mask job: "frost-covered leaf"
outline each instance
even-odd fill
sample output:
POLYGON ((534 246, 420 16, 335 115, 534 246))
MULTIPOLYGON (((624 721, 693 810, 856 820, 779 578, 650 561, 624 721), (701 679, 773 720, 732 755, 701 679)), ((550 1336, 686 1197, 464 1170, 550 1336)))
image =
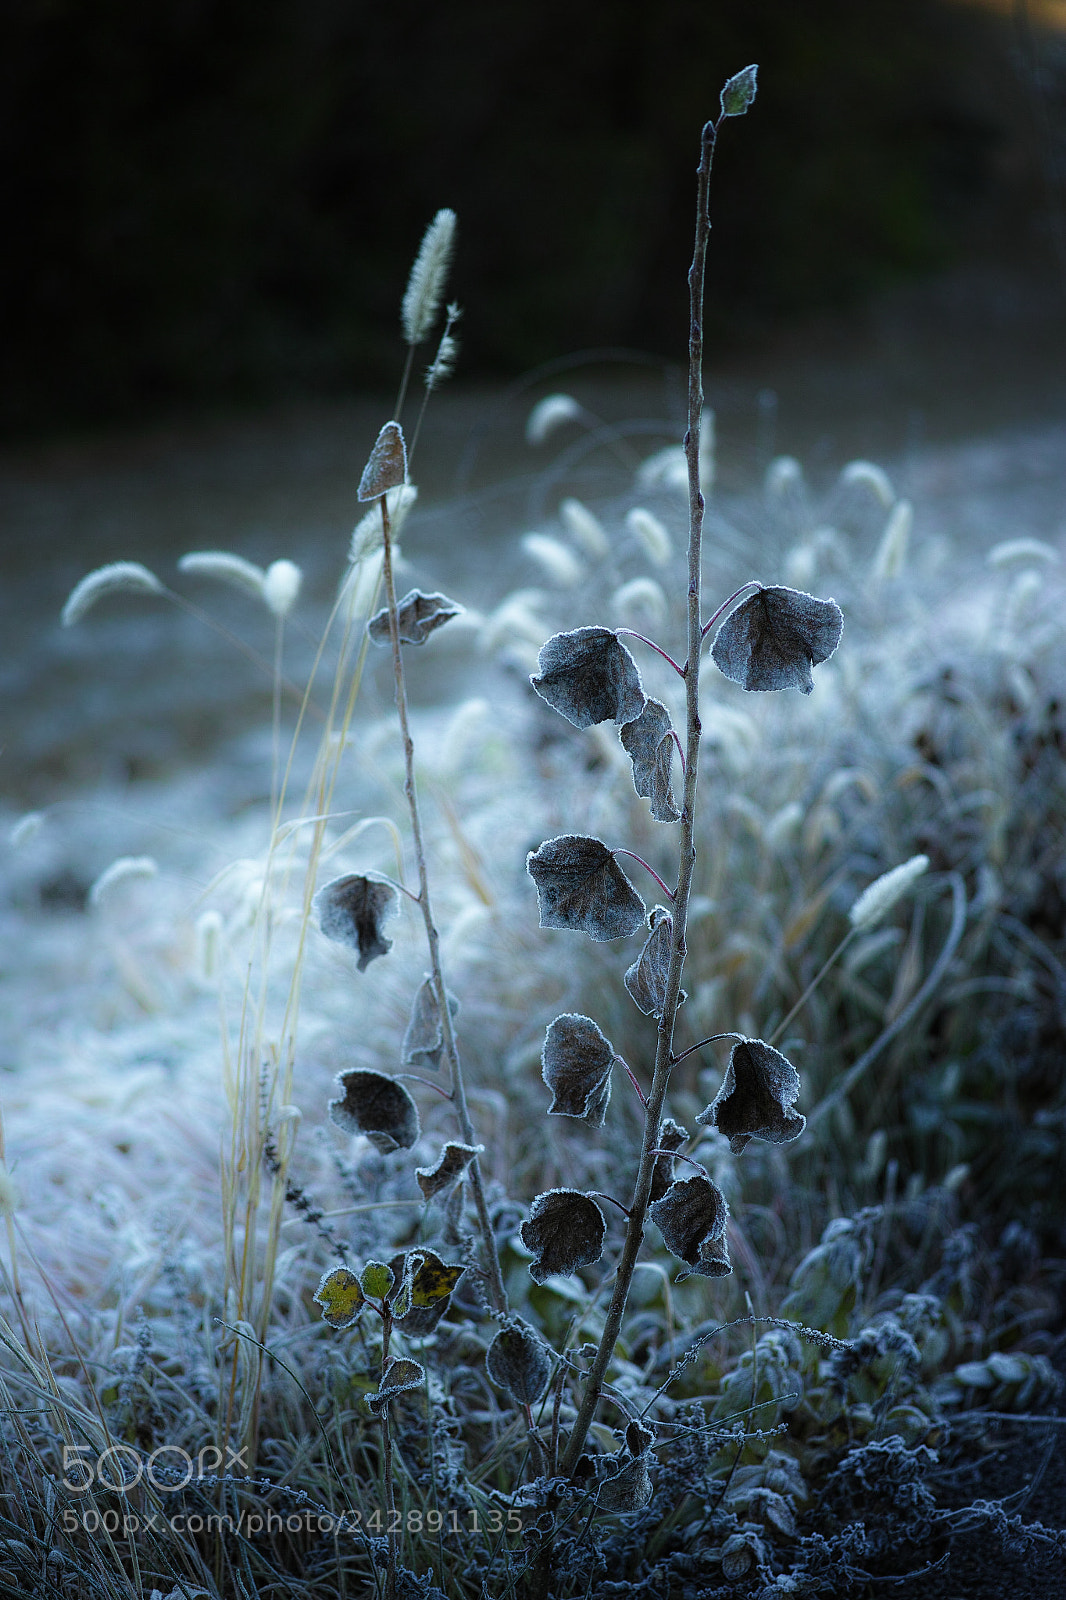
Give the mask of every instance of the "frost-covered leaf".
POLYGON ((359 1277, 364 1294, 375 1299, 384 1299, 392 1290, 394 1283, 394 1276, 390 1267, 384 1263, 373 1261, 368 1261, 359 1277))
POLYGON ((697 1173, 692 1177, 672 1183, 664 1195, 649 1206, 649 1213, 661 1232, 668 1249, 688 1265, 692 1272, 681 1276, 698 1275, 716 1277, 731 1272, 725 1236, 728 1209, 725 1197, 709 1178, 697 1173))
POLYGON ((648 1456, 643 1453, 627 1460, 618 1468, 614 1469, 615 1458, 609 1458, 601 1465, 601 1470, 609 1474, 602 1477, 595 1497, 597 1511, 611 1513, 626 1513, 641 1509, 651 1498, 653 1487, 648 1468, 648 1456))
POLYGON ((418 1362, 408 1358, 391 1360, 383 1375, 378 1391, 366 1396, 367 1408, 378 1417, 390 1401, 400 1394, 419 1389, 425 1381, 425 1370, 418 1362))
MULTIPOLYGON (((431 633, 462 613, 464 608, 440 593, 426 594, 418 590, 411 590, 398 602, 397 611, 399 637, 401 642, 417 645, 424 644, 431 633)), ((373 643, 387 647, 390 642, 388 607, 380 609, 368 622, 367 631, 373 643)))
POLYGON ((354 874, 334 879, 318 891, 312 904, 318 916, 321 931, 327 937, 359 951, 358 970, 364 971, 369 962, 376 957, 385 955, 391 948, 391 941, 384 937, 382 930, 386 918, 395 907, 396 893, 389 885, 366 876, 354 874))
POLYGON ((745 114, 755 98, 757 82, 757 64, 751 64, 728 80, 721 91, 720 98, 721 115, 725 117, 733 117, 745 114))
POLYGON ((472 1161, 484 1149, 483 1145, 472 1146, 458 1142, 448 1142, 443 1147, 436 1163, 431 1167, 420 1167, 415 1169, 415 1176, 424 1198, 428 1201, 447 1190, 461 1178, 472 1161))
POLYGON ((451 1295, 465 1269, 463 1264, 447 1264, 433 1251, 424 1247, 395 1256, 390 1263, 398 1286, 391 1302, 393 1317, 406 1333, 413 1336, 424 1336, 431 1332, 447 1311, 451 1295))
POLYGON ((633 1419, 627 1425, 625 1431, 625 1444, 626 1448, 634 1458, 644 1455, 651 1447, 655 1439, 654 1430, 637 1419, 633 1419))
MULTIPOLYGON (((646 1015, 661 1017, 665 1000, 673 931, 671 915, 664 907, 656 906, 649 915, 648 922, 651 931, 636 962, 628 968, 624 976, 625 987, 640 1010, 646 1015)), ((688 998, 683 988, 679 994, 679 1005, 688 998)))
POLYGON ((338 1074, 337 1082, 344 1091, 343 1096, 329 1102, 328 1113, 331 1121, 348 1133, 365 1135, 379 1152, 386 1154, 398 1148, 410 1148, 420 1135, 420 1122, 416 1104, 406 1089, 393 1078, 372 1069, 356 1068, 338 1074))
POLYGON ((592 1019, 578 1014, 565 1014, 556 1018, 548 1027, 542 1052, 542 1077, 554 1097, 548 1112, 583 1118, 593 1127, 602 1127, 611 1091, 611 1072, 616 1056, 612 1045, 592 1019))
POLYGON ((605 843, 594 837, 564 835, 548 840, 528 855, 526 867, 537 888, 541 928, 563 928, 587 933, 592 940, 603 941, 632 935, 644 920, 644 905, 605 843))
MULTIPOLYGON (((431 979, 427 977, 417 991, 401 1048, 402 1062, 405 1067, 440 1069, 443 1049, 443 1033, 439 1008, 431 979)), ((460 1004, 457 998, 448 993, 448 1011, 453 1018, 458 1014, 460 1004)))
POLYGON ((661 1122, 657 1143, 658 1147, 663 1153, 658 1156, 653 1170, 650 1196, 651 1202, 660 1199, 674 1181, 674 1159, 671 1153, 679 1150, 688 1141, 689 1135, 687 1130, 669 1116, 661 1122))
POLYGON ((553 1274, 572 1275, 579 1267, 592 1264, 600 1260, 607 1224, 598 1205, 589 1195, 574 1190, 556 1189, 538 1195, 532 1203, 529 1216, 520 1229, 520 1237, 535 1258, 528 1267, 535 1282, 542 1283, 553 1274))
POLYGON ((509 1393, 521 1405, 534 1405, 541 1399, 547 1388, 552 1371, 552 1353, 544 1342, 524 1320, 512 1317, 499 1331, 491 1342, 486 1353, 486 1369, 492 1382, 509 1393))
POLYGON ((740 1153, 752 1138, 778 1144, 788 1142, 799 1136, 805 1125, 805 1116, 792 1111, 800 1086, 799 1074, 785 1056, 765 1042, 757 1039, 744 1039, 733 1046, 724 1080, 716 1098, 696 1119, 699 1124, 715 1127, 728 1138, 734 1155, 740 1153))
POLYGON ((632 762, 634 787, 637 794, 650 800, 652 814, 658 821, 670 822, 678 820, 681 814, 674 801, 670 783, 674 745, 670 716, 665 706, 656 700, 648 699, 640 715, 620 728, 621 742, 632 762))
POLYGON ((342 1330, 353 1325, 366 1302, 366 1298, 357 1276, 346 1267, 335 1267, 324 1274, 312 1299, 322 1307, 323 1318, 333 1329, 342 1330))
POLYGON ((406 480, 407 461, 404 436, 398 421, 389 421, 382 427, 363 472, 360 482, 357 497, 360 502, 376 499, 390 489, 403 485, 406 480))
POLYGON ((781 586, 765 587, 739 605, 721 625, 712 649, 712 658, 725 676, 748 690, 776 690, 794 686, 809 694, 813 688, 812 667, 831 657, 839 642, 843 625, 842 611, 833 599, 822 600, 801 591, 781 586))
POLYGON ((636 718, 644 707, 644 696, 637 664, 613 631, 597 625, 557 634, 548 639, 538 654, 538 673, 529 680, 538 694, 578 729, 609 720, 624 724, 636 718))

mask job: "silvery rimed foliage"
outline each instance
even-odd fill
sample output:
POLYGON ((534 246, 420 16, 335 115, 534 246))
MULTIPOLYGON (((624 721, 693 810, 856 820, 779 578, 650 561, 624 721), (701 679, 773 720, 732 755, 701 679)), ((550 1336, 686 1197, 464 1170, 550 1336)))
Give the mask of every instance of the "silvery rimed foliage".
MULTIPOLYGON (((624 985, 637 1006, 646 1016, 661 1017, 664 1006, 674 924, 669 913, 663 906, 655 906, 648 916, 649 935, 636 962, 627 969, 624 975, 624 985)), ((687 996, 683 988, 679 994, 679 1005, 685 1002, 687 996)))
POLYGON ((544 842, 527 856, 526 868, 537 887, 541 927, 585 932, 593 940, 604 941, 631 935, 644 923, 645 905, 617 863, 613 852, 598 838, 564 834, 544 842))
POLYGON ((490 1378, 497 1386, 505 1389, 520 1405, 534 1405, 540 1400, 548 1387, 553 1363, 551 1351, 540 1336, 521 1318, 511 1318, 497 1333, 486 1351, 486 1369, 490 1378))
POLYGON ((404 1086, 389 1076, 371 1069, 356 1068, 340 1073, 336 1080, 345 1093, 328 1103, 328 1114, 331 1121, 348 1133, 364 1135, 380 1153, 386 1154, 398 1148, 410 1148, 420 1136, 420 1121, 417 1106, 404 1086))
POLYGON ((645 703, 639 671, 629 651, 622 645, 613 631, 596 625, 554 635, 541 648, 538 658, 539 672, 529 679, 537 694, 575 726, 581 729, 609 720, 624 724, 639 716, 645 703))
POLYGON ((484 1150, 484 1145, 471 1146, 455 1141, 450 1141, 443 1146, 436 1163, 431 1167, 420 1167, 415 1169, 415 1176, 424 1198, 428 1201, 447 1191, 461 1179, 473 1158, 484 1150))
POLYGON ((421 1337, 433 1332, 449 1307, 451 1295, 466 1269, 463 1263, 447 1263, 434 1251, 423 1245, 417 1249, 396 1255, 389 1263, 396 1285, 391 1297, 392 1314, 398 1326, 408 1335, 421 1337))
MULTIPOLYGON (((437 998, 431 978, 427 976, 416 993, 410 1017, 401 1045, 401 1059, 404 1066, 418 1069, 428 1067, 433 1070, 439 1070, 443 1052, 443 1028, 437 998)), ((449 992, 447 999, 449 1013, 452 1018, 458 1016, 460 1001, 449 992)))
POLYGON ((377 499, 391 489, 401 487, 406 483, 407 469, 406 443, 399 422, 389 421, 382 427, 363 472, 357 493, 357 499, 361 502, 377 499))
POLYGON ((758 64, 752 64, 730 78, 722 89, 720 96, 720 108, 723 117, 735 117, 745 114, 753 102, 756 94, 758 64))
POLYGON ((651 815, 658 821, 673 822, 679 819, 680 813, 671 791, 671 772, 674 749, 672 724, 666 707, 658 700, 648 699, 640 716, 620 727, 620 740, 632 762, 634 788, 639 796, 650 799, 651 815))
POLYGON ((554 1096, 548 1113, 584 1118, 592 1127, 602 1127, 611 1092, 611 1073, 616 1057, 613 1047, 592 1019, 578 1014, 566 1014, 556 1018, 548 1027, 542 1052, 542 1077, 554 1096))
POLYGON ((801 591, 781 586, 764 587, 740 605, 722 622, 712 649, 712 658, 725 676, 750 691, 777 690, 795 686, 807 695, 813 691, 812 667, 828 659, 838 646, 844 622, 839 606, 831 599, 822 600, 801 591))
POLYGON ((593 1264, 600 1259, 607 1226, 602 1211, 590 1195, 575 1190, 555 1189, 538 1195, 531 1205, 529 1215, 520 1227, 520 1237, 535 1258, 528 1267, 535 1282, 542 1283, 552 1274, 570 1275, 582 1266, 593 1264))
POLYGON ((392 1359, 384 1372, 378 1390, 366 1396, 367 1407, 375 1415, 380 1415, 389 1402, 401 1394, 420 1389, 425 1381, 425 1369, 420 1363, 408 1358, 392 1359))
POLYGON ((657 1146, 661 1153, 656 1160, 652 1175, 650 1198, 653 1202, 662 1197, 673 1182, 675 1162, 673 1152, 679 1151, 689 1140, 688 1131, 672 1117, 665 1117, 660 1125, 657 1146))
MULTIPOLYGON (((401 642, 422 646, 434 631, 463 612, 463 608, 441 593, 425 594, 418 590, 411 590, 398 602, 397 611, 398 634, 401 642)), ((367 623, 367 633, 374 644, 386 647, 390 644, 389 612, 386 606, 378 611, 367 623)))
POLYGON ((336 878, 321 888, 314 897, 313 908, 318 915, 320 929, 327 938, 345 944, 359 952, 358 969, 363 972, 371 960, 388 953, 393 942, 383 936, 382 925, 395 908, 397 895, 390 885, 368 875, 350 874, 336 878))
POLYGON ((688 1265, 691 1274, 712 1277, 725 1276, 732 1270, 725 1237, 729 1211, 724 1195, 708 1177, 698 1174, 673 1182, 663 1195, 649 1205, 649 1214, 658 1227, 668 1248, 688 1265))
POLYGON ((800 1088, 799 1076, 791 1062, 773 1047, 758 1039, 746 1039, 734 1044, 722 1086, 715 1099, 696 1119, 700 1125, 715 1127, 728 1138, 733 1154, 739 1154, 753 1138, 777 1144, 788 1142, 799 1136, 806 1124, 805 1116, 792 1111, 800 1088))

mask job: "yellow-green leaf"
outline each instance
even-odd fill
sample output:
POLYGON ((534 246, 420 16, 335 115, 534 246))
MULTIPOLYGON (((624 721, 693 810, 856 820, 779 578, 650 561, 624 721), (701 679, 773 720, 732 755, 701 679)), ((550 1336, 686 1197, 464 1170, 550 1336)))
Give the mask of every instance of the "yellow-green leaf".
POLYGON ((383 1299, 393 1287, 394 1279, 392 1271, 386 1264, 371 1260, 365 1266, 361 1275, 361 1284, 363 1292, 366 1296, 377 1299, 383 1299))
POLYGON ((322 1307, 324 1320, 333 1328, 341 1330, 353 1325, 366 1300, 357 1276, 346 1267, 338 1267, 326 1272, 312 1299, 322 1307))

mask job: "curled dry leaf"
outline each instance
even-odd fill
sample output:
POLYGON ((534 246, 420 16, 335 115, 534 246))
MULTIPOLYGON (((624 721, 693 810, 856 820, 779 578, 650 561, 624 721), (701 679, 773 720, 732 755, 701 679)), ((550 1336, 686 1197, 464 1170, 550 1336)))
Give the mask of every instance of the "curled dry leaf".
POLYGON ((634 787, 638 795, 649 799, 653 817, 658 821, 669 822, 678 820, 681 814, 675 803, 671 789, 671 771, 674 748, 670 716, 665 706, 656 700, 648 699, 640 715, 620 728, 621 742, 632 762, 634 787))
POLYGON ((443 1147, 436 1163, 431 1167, 415 1168, 415 1177, 424 1198, 428 1201, 451 1188, 463 1175, 473 1159, 485 1149, 483 1145, 472 1146, 458 1142, 448 1142, 443 1147))
POLYGON ((650 1199, 654 1201, 662 1197, 674 1181, 674 1161, 672 1153, 679 1150, 688 1141, 689 1135, 687 1130, 669 1116, 661 1122, 657 1143, 660 1150, 664 1152, 657 1157, 652 1176, 650 1199))
POLYGON ((822 600, 801 591, 782 586, 765 587, 739 605, 722 623, 710 653, 724 675, 747 690, 777 690, 795 686, 808 695, 813 689, 812 667, 830 658, 839 643, 843 625, 842 611, 833 599, 822 600))
POLYGON ((337 1081, 343 1090, 343 1096, 329 1102, 328 1113, 331 1121, 348 1133, 365 1135, 380 1153, 386 1154, 399 1148, 410 1148, 420 1136, 420 1122, 416 1104, 406 1089, 393 1078, 372 1069, 351 1069, 338 1075, 337 1081))
MULTIPOLYGON (((648 924, 651 931, 637 960, 624 974, 625 987, 640 1010, 646 1015, 661 1017, 664 1008, 673 932, 672 916, 664 907, 656 906, 649 915, 648 924)), ((687 996, 683 988, 679 994, 679 1004, 685 1003, 687 996)))
POLYGON ((645 703, 637 664, 613 631, 597 625, 552 635, 541 648, 538 658, 538 673, 529 679, 537 694, 575 726, 582 729, 609 720, 624 724, 638 717, 645 703))
POLYGON ((313 906, 319 918, 320 929, 327 938, 345 944, 359 952, 358 969, 364 971, 370 960, 388 954, 392 942, 384 937, 382 930, 386 918, 396 906, 396 892, 387 884, 363 875, 351 874, 334 879, 318 891, 314 898, 313 906))
POLYGON ((647 1453, 642 1453, 628 1460, 618 1469, 612 1471, 616 1458, 609 1457, 603 1464, 606 1475, 602 1477, 596 1495, 596 1509, 601 1512, 612 1513, 624 1513, 639 1510, 648 1503, 654 1490, 648 1469, 649 1459, 647 1453))
POLYGON ((359 485, 357 497, 360 502, 376 499, 391 489, 405 484, 407 471, 406 448, 403 432, 398 422, 389 421, 382 427, 363 472, 359 485))
POLYGON ((513 1317, 500 1329, 491 1342, 486 1353, 486 1369, 492 1382, 509 1393, 520 1405, 534 1405, 542 1398, 548 1386, 552 1368, 552 1353, 544 1342, 524 1320, 513 1317))
POLYGON ((616 1056, 612 1045, 592 1019, 578 1014, 565 1014, 556 1018, 548 1027, 542 1052, 542 1077, 554 1097, 548 1113, 584 1118, 593 1127, 602 1127, 611 1091, 611 1072, 616 1056))
MULTIPOLYGON (((424 644, 432 632, 463 613, 464 608, 440 593, 426 594, 418 590, 411 590, 398 602, 397 611, 399 638, 401 642, 417 645, 424 644)), ((388 646, 390 642, 389 616, 387 607, 380 610, 368 621, 367 629, 370 639, 377 645, 388 646)))
POLYGON ((537 850, 528 854, 526 867, 538 890, 540 926, 585 932, 592 940, 603 941, 632 935, 643 922, 645 906, 605 844, 595 837, 564 835, 543 842, 537 850))
MULTIPOLYGON (((413 1068, 428 1067, 436 1071, 440 1067, 443 1049, 443 1032, 439 1008, 431 979, 426 977, 416 994, 407 1028, 402 1042, 401 1053, 403 1066, 413 1068)), ((447 997, 449 1013, 454 1018, 458 1013, 460 1006, 458 999, 449 993, 447 997)))
POLYGON ((466 1268, 463 1264, 447 1264, 433 1251, 424 1247, 394 1256, 390 1263, 397 1287, 391 1301, 393 1318, 411 1336, 424 1336, 432 1332, 447 1310, 451 1295, 466 1268))
POLYGON ((724 1195, 708 1177, 697 1174, 692 1177, 672 1183, 663 1196, 650 1205, 649 1213, 661 1232, 668 1249, 688 1265, 690 1272, 679 1276, 701 1275, 716 1278, 732 1271, 725 1237, 728 1209, 724 1195))
POLYGON ((345 1266, 332 1268, 324 1274, 313 1296, 313 1300, 322 1307, 323 1320, 334 1329, 342 1330, 352 1326, 367 1300, 358 1277, 345 1266))
POLYGON ((793 1110, 800 1086, 799 1075, 790 1061, 772 1046, 758 1039, 745 1039, 734 1045, 722 1085, 715 1099, 696 1119, 700 1125, 715 1127, 728 1138, 734 1155, 740 1153, 752 1138, 778 1144, 788 1142, 799 1136, 805 1125, 805 1117, 793 1110))
POLYGON ((375 1416, 379 1416, 392 1399, 402 1393, 419 1389, 425 1381, 425 1370, 418 1362, 408 1358, 391 1360, 383 1375, 378 1391, 366 1396, 367 1407, 375 1416))
POLYGON ((536 1258, 529 1264, 529 1271, 535 1282, 542 1283, 553 1274, 572 1275, 579 1267, 592 1264, 600 1260, 607 1224, 598 1205, 589 1195, 574 1190, 556 1189, 538 1195, 532 1203, 529 1216, 520 1229, 521 1240, 536 1258))

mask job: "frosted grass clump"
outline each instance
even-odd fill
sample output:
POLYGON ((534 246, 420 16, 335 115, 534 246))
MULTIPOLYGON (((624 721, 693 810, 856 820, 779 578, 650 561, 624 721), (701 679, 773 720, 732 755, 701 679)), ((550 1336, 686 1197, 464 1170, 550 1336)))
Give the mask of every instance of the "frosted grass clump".
POLYGON ((543 444, 553 432, 566 423, 583 417, 584 409, 577 400, 567 394, 559 393, 545 397, 532 408, 527 419, 525 432, 527 443, 533 446, 543 444))
POLYGON ((457 216, 451 208, 441 208, 425 231, 419 251, 412 268, 402 304, 401 318, 405 341, 412 346, 421 343, 427 336, 438 313, 454 249, 457 216))
POLYGON ((560 502, 559 515, 565 529, 586 554, 593 560, 602 560, 609 554, 610 546, 602 525, 597 517, 577 498, 569 497, 560 502))
POLYGON ((920 853, 882 875, 867 887, 854 902, 849 913, 849 920, 855 932, 872 930, 928 869, 929 857, 920 853))
POLYGON ((660 519, 642 507, 635 507, 628 512, 626 518, 626 528, 639 542, 654 565, 663 566, 669 561, 672 554, 672 545, 668 531, 660 519))
POLYGON ((80 620, 102 597, 115 592, 139 592, 161 595, 167 592, 160 580, 143 564, 130 561, 118 561, 94 570, 81 579, 70 594, 62 609, 61 624, 66 628, 80 620))

